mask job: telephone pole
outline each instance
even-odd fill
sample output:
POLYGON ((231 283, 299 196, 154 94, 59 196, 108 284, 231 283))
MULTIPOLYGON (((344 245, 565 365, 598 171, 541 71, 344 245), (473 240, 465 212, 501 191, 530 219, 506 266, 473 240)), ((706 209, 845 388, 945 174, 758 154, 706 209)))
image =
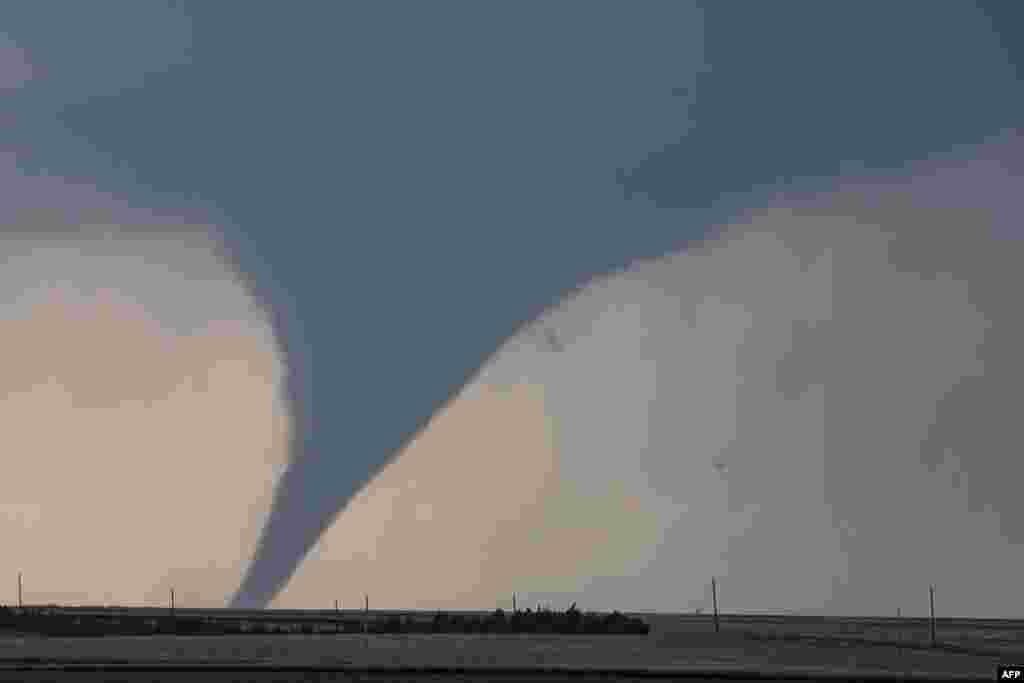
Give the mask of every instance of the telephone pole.
POLYGON ((22 598, 22 572, 19 571, 18 576, 18 603, 19 609, 23 607, 22 598))
POLYGON ((930 607, 930 634, 931 646, 935 648, 936 642, 936 627, 935 622, 934 599, 935 588, 933 584, 929 587, 930 607))
POLYGON ((714 618, 714 629, 716 633, 719 632, 719 617, 717 601, 717 587, 716 580, 713 576, 712 583, 713 600, 714 618))

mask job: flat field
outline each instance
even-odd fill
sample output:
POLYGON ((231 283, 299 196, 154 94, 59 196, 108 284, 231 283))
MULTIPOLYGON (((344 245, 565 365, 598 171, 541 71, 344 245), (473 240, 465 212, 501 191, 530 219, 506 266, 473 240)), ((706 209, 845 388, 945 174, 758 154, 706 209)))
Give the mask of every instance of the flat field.
MULTIPOLYGON (((887 674, 894 677, 991 680, 997 663, 1024 662, 1024 621, 941 620, 937 627, 938 648, 927 647, 930 639, 928 620, 866 619, 723 615, 719 634, 714 632, 709 616, 642 614, 653 630, 646 636, 619 635, 351 634, 104 637, 98 638, 46 638, 8 635, 0 639, 0 680, 49 680, 24 671, 2 671, 4 664, 117 662, 145 664, 300 667, 309 666, 379 669, 405 667, 493 667, 491 680, 518 680, 498 673, 503 668, 625 669, 652 672, 689 671, 770 671, 821 679, 828 674, 855 676, 887 674)), ((160 677, 134 675, 124 680, 186 680, 170 673, 160 677)), ((118 680, 110 671, 97 678, 77 678, 73 680, 118 680)), ((253 670, 244 675, 245 680, 265 680, 253 670)), ((410 673, 407 678, 393 677, 386 680, 424 680, 410 673)), ((279 672, 271 680, 291 680, 279 672)), ((349 678, 323 677, 319 680, 354 680, 349 678)), ((368 672, 363 677, 385 680, 368 672)), ((479 680, 468 674, 463 680, 479 680)))

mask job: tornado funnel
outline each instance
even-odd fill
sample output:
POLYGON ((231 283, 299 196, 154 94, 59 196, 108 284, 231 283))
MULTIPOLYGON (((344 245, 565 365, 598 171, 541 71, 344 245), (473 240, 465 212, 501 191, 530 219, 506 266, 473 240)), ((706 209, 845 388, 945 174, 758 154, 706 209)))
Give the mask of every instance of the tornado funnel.
MULTIPOLYGON (((1012 121, 1020 100, 1005 85, 1011 76, 983 15, 967 3, 927 7, 935 31, 920 32, 920 8, 911 2, 877 12, 857 4, 824 10, 806 3, 757 5, 756 21, 720 3, 594 3, 550 6, 455 4, 409 5, 399 15, 379 4, 331 4, 304 14, 265 8, 246 18, 302 36, 302 49, 266 50, 265 31, 236 32, 237 16, 212 2, 191 11, 198 33, 194 70, 152 86, 165 89, 166 110, 179 112, 181 100, 207 103, 196 129, 217 131, 209 164, 185 164, 175 182, 211 193, 246 233, 253 253, 269 264, 261 279, 276 281, 296 310, 279 334, 287 341, 293 399, 300 408, 291 463, 276 485, 272 510, 233 605, 263 607, 279 592, 323 532, 366 483, 389 462, 523 321, 533 320, 562 293, 634 261, 678 250, 744 203, 759 203, 781 185, 813 192, 845 170, 844 159, 864 168, 892 169, 959 142, 974 143, 1012 121), (693 98, 684 109, 672 90, 692 86, 693 98), (250 74, 282 75, 269 98, 267 82, 250 74), (963 50, 947 49, 954 31, 963 50), (861 48, 865 35, 872 37, 870 55, 861 48), (268 160, 253 173, 253 158, 268 160), (623 191, 646 199, 628 202, 623 191)), ((124 155, 163 141, 144 129, 122 140, 124 155)), ((142 108, 138 120, 153 120, 154 110, 142 108)))

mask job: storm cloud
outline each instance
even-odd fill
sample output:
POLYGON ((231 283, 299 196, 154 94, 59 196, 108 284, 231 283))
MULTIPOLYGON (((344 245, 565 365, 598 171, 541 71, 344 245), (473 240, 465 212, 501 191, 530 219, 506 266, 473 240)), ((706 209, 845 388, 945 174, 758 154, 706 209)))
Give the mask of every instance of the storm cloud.
POLYGON ((1019 229, 1024 163, 1023 139, 1012 132, 941 161, 912 164, 900 174, 846 179, 815 195, 781 196, 728 222, 701 244, 593 282, 510 339, 470 385, 357 497, 323 538, 278 603, 316 606, 332 595, 355 605, 367 591, 376 607, 485 608, 508 604, 514 589, 523 603, 576 600, 601 609, 691 609, 707 607, 707 584, 717 575, 728 611, 802 611, 847 614, 925 613, 928 583, 937 584, 943 614, 1009 616, 1020 610, 1013 587, 1024 552, 1016 410, 1024 332, 1019 313, 1024 236, 1019 229))

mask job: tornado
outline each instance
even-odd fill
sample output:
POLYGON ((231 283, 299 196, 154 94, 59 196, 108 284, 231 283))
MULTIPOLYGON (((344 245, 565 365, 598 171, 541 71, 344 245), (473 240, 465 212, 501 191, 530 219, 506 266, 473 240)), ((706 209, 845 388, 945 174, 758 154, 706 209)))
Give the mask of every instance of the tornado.
MULTIPOLYGON (((19 177, 63 178, 69 192, 83 183, 170 216, 198 202, 215 217, 233 267, 262 306, 244 320, 272 324, 274 351, 258 330, 262 356, 275 368, 285 358, 289 426, 273 423, 273 446, 244 445, 252 461, 238 453, 233 490, 210 496, 215 502, 233 494, 251 521, 239 535, 228 504, 217 520, 250 563, 207 591, 239 607, 270 605, 345 507, 465 385, 507 339, 575 289, 618 270, 678 252, 784 191, 814 195, 850 179, 908 176, 906 164, 936 156, 954 163, 988 153, 969 149, 1024 121, 1015 11, 994 3, 648 2, 595 2, 547 5, 458 3, 315 3, 297 10, 279 4, 137 3, 114 16, 86 3, 56 24, 46 3, 9 3, 0 10, 1 169, 13 159, 19 177), (277 457, 286 438, 291 442, 283 474, 277 457)), ((937 261, 931 278, 954 295, 990 269, 962 232, 924 230, 896 243, 908 252, 967 253, 974 260, 949 289, 937 261)), ((942 409, 976 419, 979 430, 952 429, 929 446, 928 462, 947 468, 967 448, 957 434, 984 432, 984 417, 966 409, 975 404, 969 367, 964 390, 942 409)), ((980 209, 1006 200, 963 189, 995 186, 970 175, 926 196, 952 197, 980 209)), ((50 212, 62 201, 51 189, 29 196, 5 174, 4 191, 50 212)), ((557 328, 546 344, 561 363, 573 354, 573 337, 557 328)), ((992 277, 957 299, 1008 300, 992 277)), ((759 253, 736 268, 762 294, 759 253)), ((996 222, 1004 243, 1020 235, 1016 209, 996 222)), ((1 227, 23 220, 17 201, 0 206, 1 227)), ((1002 472, 995 464, 973 471, 975 491, 1002 472)), ((829 367, 798 365, 797 390, 829 367)), ((881 402, 849 399, 850 415, 868 408, 879 418, 881 402)), ((1020 345, 1009 331, 990 347, 1008 354, 1020 345)), ((723 477, 744 476, 744 462, 726 458, 723 477)), ((205 559, 212 556, 184 524, 184 540, 205 559)), ((163 269, 141 248, 132 257, 139 267, 163 269)), ((1008 168, 1014 156, 990 153, 991 168, 1008 168)), ((174 286, 206 287, 190 270, 174 286)), ((214 304, 214 289, 184 296, 214 304)), ((849 271, 861 261, 840 247, 849 271)), ((151 224, 153 218, 125 216, 125 223, 151 224)), ((817 227, 793 240, 818 240, 817 227)), ((160 314, 178 321, 177 303, 160 314)), ((1009 436, 1011 419, 992 423, 1009 436)), ((85 222, 111 223, 102 211, 85 222)), ((980 317, 1000 318, 996 303, 980 317)), ((187 448, 201 462, 206 448, 187 448)), ((601 355, 598 371, 616 361, 601 355)))
MULTIPOLYGON (((245 72, 289 75, 271 86, 240 80, 228 99, 217 99, 216 88, 172 92, 168 104, 190 94, 205 102, 224 149, 238 150, 238 160, 218 157, 211 170, 190 168, 180 176, 208 186, 237 226, 227 240, 270 310, 288 361, 287 391, 294 421, 290 463, 274 485, 273 505, 231 607, 262 608, 271 603, 349 501, 468 383, 504 341, 576 288, 636 262, 673 253, 782 188, 810 192, 849 172, 892 171, 911 161, 984 140, 1010 125, 1021 105, 1012 70, 986 15, 972 6, 906 2, 896 6, 775 3, 737 8, 727 3, 593 4, 550 7, 457 5, 405 8, 398 19, 373 6, 345 6, 345 16, 288 17, 305 44, 322 44, 333 59, 317 64, 315 50, 294 56, 268 52, 259 38, 222 31, 232 54, 246 54, 245 72), (263 145, 266 179, 224 180, 251 159, 240 151, 263 145), (250 138, 235 122, 244 120, 274 133, 250 138), (296 83, 329 82, 320 94, 296 83)), ((244 70, 222 47, 193 51, 208 78, 230 81, 244 70)), ((197 6, 191 15, 198 26, 221 10, 197 6)), ((249 23, 281 18, 258 13, 249 23)), ((234 26, 222 16, 208 25, 234 26)), ((136 147, 156 144, 137 136, 136 147)))

